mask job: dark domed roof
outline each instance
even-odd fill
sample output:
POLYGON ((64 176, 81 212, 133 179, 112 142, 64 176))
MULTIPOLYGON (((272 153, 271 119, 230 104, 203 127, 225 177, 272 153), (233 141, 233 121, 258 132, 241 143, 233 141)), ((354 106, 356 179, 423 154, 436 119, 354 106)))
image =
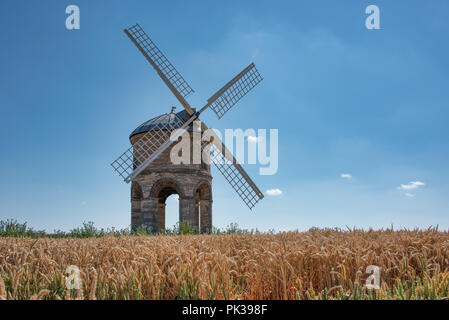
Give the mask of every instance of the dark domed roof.
MULTIPOLYGON (((129 138, 135 135, 146 132, 152 130, 158 130, 165 127, 167 124, 171 124, 175 129, 180 128, 179 121, 174 121, 175 117, 174 118, 175 112, 170 112, 172 113, 167 113, 156 117, 149 120, 143 123, 139 126, 131 133, 129 138)), ((177 116, 184 121, 187 121, 189 118, 188 114, 184 109, 180 112, 176 113, 176 117, 177 116)), ((189 126, 189 131, 191 130, 191 126, 189 126)))

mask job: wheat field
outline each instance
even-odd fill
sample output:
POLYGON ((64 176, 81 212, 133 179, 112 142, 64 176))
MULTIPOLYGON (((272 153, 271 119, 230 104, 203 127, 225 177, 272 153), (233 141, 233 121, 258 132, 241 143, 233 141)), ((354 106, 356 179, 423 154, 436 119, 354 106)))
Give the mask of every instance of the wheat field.
POLYGON ((0 237, 0 299, 202 299, 386 299, 448 299, 449 277, 449 233, 430 229, 425 231, 413 230, 392 231, 388 229, 380 231, 349 230, 345 231, 320 230, 271 234, 191 235, 123 236, 82 239, 20 238, 0 237), (66 268, 72 265, 79 267, 82 284, 80 289, 66 289, 66 268), (364 272, 370 264, 381 268, 379 289, 367 289, 364 284, 369 274, 364 272))

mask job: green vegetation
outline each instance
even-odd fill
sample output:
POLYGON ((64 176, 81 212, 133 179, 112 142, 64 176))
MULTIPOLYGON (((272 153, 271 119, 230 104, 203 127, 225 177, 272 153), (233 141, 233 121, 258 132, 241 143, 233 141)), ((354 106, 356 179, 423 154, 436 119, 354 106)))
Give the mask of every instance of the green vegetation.
MULTIPOLYGON (((153 236, 157 234, 149 228, 144 226, 132 231, 128 228, 118 230, 114 228, 110 228, 106 229, 102 228, 97 228, 92 221, 84 222, 82 226, 72 229, 67 232, 59 230, 56 230, 51 233, 35 230, 27 226, 27 223, 21 223, 16 220, 10 219, 5 220, 0 220, 0 237, 11 237, 48 238, 100 238, 104 236, 147 236, 153 236)), ((168 228, 159 232, 158 234, 173 235, 178 235, 199 234, 198 229, 187 223, 179 223, 179 222, 171 228, 168 228)), ((210 234, 250 234, 261 233, 257 230, 248 230, 239 228, 238 223, 231 223, 226 229, 214 228, 206 233, 210 234)), ((272 230, 268 233, 275 233, 272 230)))

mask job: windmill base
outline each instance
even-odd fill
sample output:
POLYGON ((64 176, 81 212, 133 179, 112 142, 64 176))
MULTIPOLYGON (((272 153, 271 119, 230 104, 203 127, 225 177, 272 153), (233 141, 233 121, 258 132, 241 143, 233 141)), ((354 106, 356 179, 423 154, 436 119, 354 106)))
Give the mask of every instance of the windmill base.
POLYGON ((205 170, 198 170, 187 168, 165 168, 162 173, 161 170, 149 170, 143 172, 132 182, 131 191, 131 227, 134 231, 142 227, 150 230, 155 233, 160 232, 166 229, 165 220, 166 199, 173 194, 178 194, 179 198, 179 220, 180 224, 187 224, 199 231, 203 233, 208 232, 212 230, 212 193, 211 184, 212 178, 209 172, 205 170))

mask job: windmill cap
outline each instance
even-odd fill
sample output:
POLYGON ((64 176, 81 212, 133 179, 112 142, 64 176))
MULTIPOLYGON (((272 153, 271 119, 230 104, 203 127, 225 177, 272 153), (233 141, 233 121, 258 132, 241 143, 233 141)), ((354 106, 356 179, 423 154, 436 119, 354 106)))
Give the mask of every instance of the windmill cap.
MULTIPOLYGON (((174 112, 171 112, 158 116, 147 121, 138 126, 129 136, 130 140, 134 136, 138 134, 144 133, 150 131, 156 131, 165 128, 168 123, 175 129, 181 128, 179 121, 174 121, 175 118, 173 116, 174 112)), ((186 110, 183 110, 175 114, 180 118, 185 121, 186 121, 190 118, 186 110)), ((193 131, 191 124, 188 128, 188 131, 193 131)))

